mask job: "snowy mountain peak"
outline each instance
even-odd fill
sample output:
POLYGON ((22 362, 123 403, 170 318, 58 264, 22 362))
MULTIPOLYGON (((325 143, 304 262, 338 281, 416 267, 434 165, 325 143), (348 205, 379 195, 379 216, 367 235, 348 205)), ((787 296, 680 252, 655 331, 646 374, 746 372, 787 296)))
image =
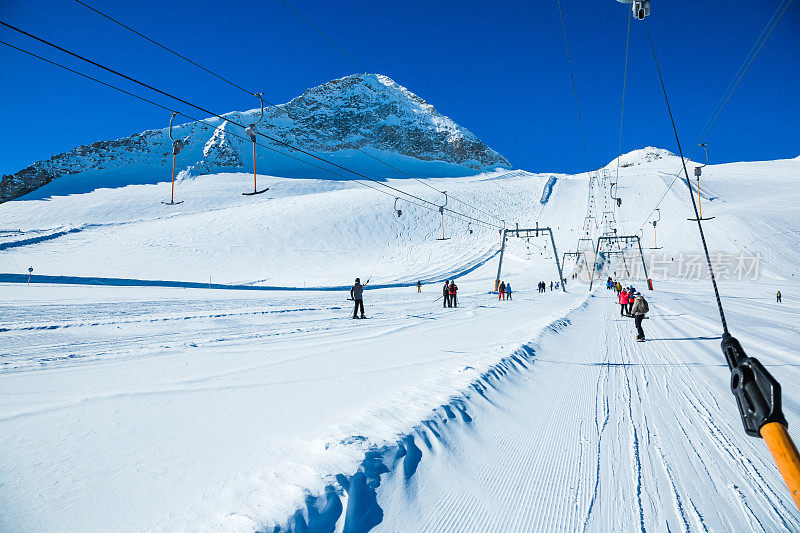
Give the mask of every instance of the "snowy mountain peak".
MULTIPOLYGON (((287 147, 285 143, 316 154, 351 169, 378 177, 403 177, 395 168, 421 177, 467 175, 477 170, 510 167, 510 163, 469 131, 442 114, 420 97, 381 74, 356 74, 330 81, 308 90, 285 104, 266 107, 257 131, 277 140, 260 137, 256 149, 257 169, 259 173, 290 177, 336 178, 341 176, 302 163, 310 158, 287 147), (380 161, 390 161, 390 167, 380 161)), ((3 176, 0 186, 0 202, 17 198, 59 178, 75 176, 74 180, 60 180, 56 189, 63 193, 84 192, 94 187, 159 182, 169 178, 167 169, 171 153, 168 128, 147 131, 124 138, 81 146, 36 163, 12 175, 3 176)), ((178 155, 176 170, 187 176, 232 171, 253 171, 252 144, 241 126, 257 122, 262 110, 258 108, 242 112, 236 111, 221 115, 225 120, 215 118, 174 126, 175 137, 189 137, 189 146, 178 155)))
POLYGON ((651 146, 648 146, 643 148, 634 150, 622 155, 618 158, 613 159, 605 168, 617 167, 617 159, 619 159, 619 167, 627 167, 636 166, 677 156, 668 150, 651 146))

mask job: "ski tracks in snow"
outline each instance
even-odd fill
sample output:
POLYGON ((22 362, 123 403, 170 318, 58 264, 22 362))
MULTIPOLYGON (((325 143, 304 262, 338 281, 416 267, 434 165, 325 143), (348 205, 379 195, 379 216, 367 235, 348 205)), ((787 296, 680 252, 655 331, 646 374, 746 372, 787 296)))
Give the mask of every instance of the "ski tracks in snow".
POLYGON ((392 471, 376 493, 385 516, 375 531, 800 531, 800 516, 795 510, 763 443, 744 434, 728 386, 728 368, 719 365, 718 337, 697 334, 697 322, 660 320, 658 314, 668 315, 654 295, 652 319, 644 322, 648 337, 668 339, 635 344, 632 318, 619 317, 615 300, 603 291, 544 333, 532 347, 532 358, 517 372, 509 372, 482 393, 465 401, 472 423, 446 427, 429 438, 439 446, 427 446, 411 482, 392 471))

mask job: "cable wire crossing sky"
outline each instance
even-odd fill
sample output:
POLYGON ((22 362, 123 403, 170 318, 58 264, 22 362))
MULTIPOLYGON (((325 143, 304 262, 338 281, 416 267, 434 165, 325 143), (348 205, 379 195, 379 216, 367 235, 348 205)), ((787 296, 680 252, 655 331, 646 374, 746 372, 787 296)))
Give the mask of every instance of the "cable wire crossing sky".
MULTIPOLYGON (((658 85, 643 26, 632 26, 626 51, 631 6, 609 0, 580 6, 550 1, 527 6, 463 1, 456 12, 449 6, 412 2, 403 10, 372 3, 349 4, 346 8, 326 2, 225 3, 197 2, 191 8, 145 1, 136 7, 124 2, 67 2, 54 6, 41 0, 3 5, 2 20, 56 43, 219 112, 253 108, 252 93, 262 90, 268 102, 285 102, 313 86, 356 72, 384 73, 474 133, 517 167, 538 171, 577 172, 605 165, 621 151, 652 145, 676 151, 669 124, 659 119, 664 103, 652 98, 658 85), (627 62, 625 122, 620 124, 620 93, 627 62), (576 115, 575 98, 579 99, 584 142, 576 115), (221 38, 211 28, 237 28, 221 38), (499 27, 485 27, 487 20, 503 21, 499 27), (570 64, 563 44, 568 35, 570 64)), ((690 143, 701 137, 710 144, 713 162, 796 157, 800 152, 800 108, 793 97, 800 92, 800 72, 791 66, 800 63, 800 5, 784 0, 732 6, 727 2, 683 3, 655 6, 648 20, 655 42, 670 42, 659 51, 678 126, 690 143)), ((24 55, 8 47, 0 47, 6 82, 0 88, 10 125, 48 124, 48 136, 34 140, 6 128, 1 169, 6 174, 79 145, 167 126, 162 112, 24 55)), ((6 29, 0 39, 93 76, 99 74, 6 29)), ((153 94, 132 87, 132 92, 149 99, 153 94)))

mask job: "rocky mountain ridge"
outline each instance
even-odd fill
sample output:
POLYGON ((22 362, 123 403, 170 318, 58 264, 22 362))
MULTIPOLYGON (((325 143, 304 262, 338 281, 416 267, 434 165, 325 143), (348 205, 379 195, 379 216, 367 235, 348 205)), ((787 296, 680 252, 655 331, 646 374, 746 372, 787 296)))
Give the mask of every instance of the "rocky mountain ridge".
MULTIPOLYGON (((361 171, 380 170, 383 174, 375 177, 404 177, 385 165, 377 166, 362 155, 364 151, 374 158, 391 159, 391 164, 408 172, 424 172, 427 163, 434 175, 456 175, 484 169, 511 166, 505 158, 419 97, 387 77, 376 74, 357 74, 330 81, 310 89, 285 104, 265 107, 263 120, 256 126, 259 132, 326 158, 343 157, 361 171)), ((35 163, 15 174, 3 176, 0 182, 0 202, 20 197, 64 176, 84 175, 105 186, 130 184, 128 177, 134 176, 134 184, 168 180, 171 150, 168 128, 142 132, 122 139, 95 142, 35 163)), ((222 115, 225 119, 214 118, 178 125, 173 128, 174 138, 188 138, 189 145, 179 154, 176 168, 183 176, 235 171, 252 171, 252 145, 243 128, 233 122, 246 125, 259 121, 261 108, 242 112, 233 112, 222 115)), ((274 149, 256 146, 257 166, 259 173, 293 177, 326 173, 280 154, 276 150, 319 165, 318 161, 260 136, 257 143, 274 149)), ((335 179, 335 174, 321 176, 335 179)))

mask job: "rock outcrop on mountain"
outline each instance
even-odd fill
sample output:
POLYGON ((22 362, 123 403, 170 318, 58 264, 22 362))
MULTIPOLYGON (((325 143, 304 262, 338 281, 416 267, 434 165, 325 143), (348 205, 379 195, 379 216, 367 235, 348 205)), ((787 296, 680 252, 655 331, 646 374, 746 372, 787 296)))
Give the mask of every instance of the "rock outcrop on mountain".
MULTIPOLYGON (((421 98, 387 77, 376 74, 357 74, 334 80, 308 90, 288 103, 266 108, 257 130, 281 142, 259 137, 256 151, 258 172, 280 176, 340 178, 342 172, 281 144, 286 143, 363 172, 380 172, 376 177, 405 177, 397 171, 372 158, 378 158, 401 170, 419 175, 460 175, 487 168, 510 167, 509 162, 470 132, 439 112, 421 98), (312 162, 333 172, 306 165, 303 161, 312 162)), ((171 143, 167 128, 147 131, 121 139, 92 143, 35 163, 15 174, 3 176, 0 182, 0 202, 20 197, 62 177, 81 174, 85 183, 112 186, 162 181, 169 178, 171 143)), ((225 120, 213 118, 176 126, 172 131, 175 138, 188 138, 190 144, 178 155, 177 168, 183 176, 232 171, 252 171, 252 143, 237 123, 246 125, 258 121, 261 109, 223 114, 225 120)))

